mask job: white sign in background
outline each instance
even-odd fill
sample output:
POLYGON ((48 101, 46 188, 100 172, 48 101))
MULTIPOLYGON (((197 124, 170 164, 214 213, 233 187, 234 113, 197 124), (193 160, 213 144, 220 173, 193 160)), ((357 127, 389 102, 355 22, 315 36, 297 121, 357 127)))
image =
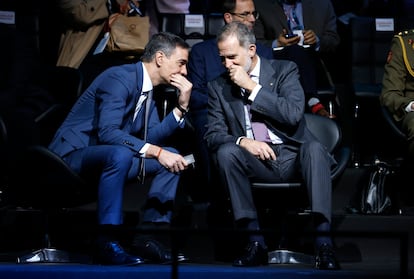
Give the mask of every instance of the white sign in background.
POLYGON ((13 11, 0 11, 0 23, 9 24, 15 24, 15 12, 13 11))
POLYGON ((376 27, 376 31, 394 31, 394 19, 392 18, 377 18, 375 19, 376 27))

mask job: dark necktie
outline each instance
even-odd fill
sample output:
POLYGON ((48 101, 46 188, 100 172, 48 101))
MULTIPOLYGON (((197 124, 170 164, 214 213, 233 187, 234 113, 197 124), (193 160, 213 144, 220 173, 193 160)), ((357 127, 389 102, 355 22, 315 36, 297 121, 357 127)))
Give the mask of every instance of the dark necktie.
POLYGON ((150 91, 146 91, 148 92, 142 92, 140 96, 136 105, 133 119, 135 122, 136 116, 137 118, 138 113, 142 108, 144 105, 145 101, 148 97, 150 91))
MULTIPOLYGON (((152 91, 147 91, 149 92, 144 92, 143 94, 147 93, 147 96, 141 104, 142 108, 145 104, 144 127, 144 139, 145 143, 147 141, 148 123, 150 107, 152 100, 152 91)), ((145 158, 141 156, 141 160, 140 169, 138 175, 138 179, 143 185, 145 178, 145 158)), ((139 101, 138 100, 138 104, 137 107, 139 105, 139 101)), ((139 112, 139 107, 138 110, 139 112)))

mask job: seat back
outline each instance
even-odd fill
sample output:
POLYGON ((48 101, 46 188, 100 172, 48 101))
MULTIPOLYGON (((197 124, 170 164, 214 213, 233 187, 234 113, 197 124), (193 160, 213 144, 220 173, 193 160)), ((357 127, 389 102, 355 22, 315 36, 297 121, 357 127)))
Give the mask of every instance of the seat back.
POLYGON ((391 113, 388 109, 388 108, 382 105, 381 106, 381 112, 384 119, 388 125, 391 129, 394 134, 400 139, 404 140, 405 142, 407 139, 407 137, 405 133, 403 132, 394 119, 391 113))
POLYGON ((215 38, 218 31, 221 27, 225 25, 223 14, 219 13, 212 13, 208 15, 206 21, 207 21, 206 32, 206 38, 215 38))
POLYGON ((165 32, 169 32, 177 35, 184 39, 190 46, 190 47, 197 43, 202 41, 205 39, 206 29, 205 16, 202 14, 161 14, 161 24, 160 31, 165 32))
POLYGON ((351 38, 351 77, 356 96, 378 96, 381 91, 381 87, 385 64, 391 41, 394 34, 394 18, 356 17, 350 18, 351 38))
POLYGON ((95 194, 97 189, 91 189, 93 184, 81 177, 68 166, 65 161, 56 154, 45 147, 40 145, 35 145, 27 148, 19 161, 19 167, 15 172, 13 179, 13 197, 17 204, 21 206, 28 206, 40 209, 58 209, 79 206, 96 200, 95 194), (24 170, 24 175, 21 174, 19 170, 24 170))
POLYGON ((324 145, 325 145, 330 153, 334 152, 341 142, 342 136, 340 128, 336 122, 328 118, 313 114, 307 113, 305 115, 306 124, 308 128, 317 139, 324 145))
POLYGON ((34 122, 39 135, 39 144, 48 145, 56 131, 63 121, 73 105, 82 92, 83 82, 83 77, 82 73, 79 69, 71 68, 72 67, 57 66, 51 71, 48 86, 48 90, 56 101, 46 110, 35 118, 34 122))
POLYGON ((3 119, 0 114, 0 205, 2 204, 4 197, 3 199, 4 192, 2 191, 6 188, 7 184, 7 178, 8 172, 7 170, 9 166, 7 150, 7 140, 8 142, 7 128, 3 119))
MULTIPOLYGON (((307 127, 312 133, 322 144, 326 146, 327 150, 334 156, 338 163, 332 170, 331 178, 335 179, 340 176, 345 169, 350 156, 350 149, 341 146, 342 134, 340 127, 334 120, 314 114, 305 113, 305 118, 307 127)), ((302 186, 302 180, 299 178, 291 181, 279 183, 271 183, 255 182, 251 184, 255 188, 296 188, 302 186)))
POLYGON ((182 14, 169 14, 165 13, 160 15, 161 19, 160 31, 165 32, 169 32, 182 37, 184 34, 184 15, 182 14))
POLYGON ((8 135, 7 128, 5 123, 3 119, 0 114, 0 146, 2 146, 2 147, 7 143, 8 135))
POLYGON ((202 42, 205 38, 206 28, 204 15, 200 14, 185 14, 184 17, 184 38, 186 42, 190 45, 190 47, 199 42, 202 42))

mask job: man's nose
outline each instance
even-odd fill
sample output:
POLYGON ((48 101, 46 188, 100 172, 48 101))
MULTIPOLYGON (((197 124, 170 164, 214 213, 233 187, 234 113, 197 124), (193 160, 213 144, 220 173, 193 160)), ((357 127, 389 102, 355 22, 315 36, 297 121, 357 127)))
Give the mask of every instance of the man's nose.
POLYGON ((233 64, 233 62, 231 60, 227 59, 225 59, 224 64, 226 69, 229 69, 233 64))
POLYGON ((186 66, 182 67, 182 68, 180 72, 182 75, 187 76, 187 67, 186 66))

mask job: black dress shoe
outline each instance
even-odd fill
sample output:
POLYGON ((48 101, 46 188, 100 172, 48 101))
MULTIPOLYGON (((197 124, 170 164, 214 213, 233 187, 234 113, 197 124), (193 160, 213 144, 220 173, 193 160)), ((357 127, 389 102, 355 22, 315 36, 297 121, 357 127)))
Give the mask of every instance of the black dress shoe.
MULTIPOLYGON (((133 254, 141 257, 147 261, 154 263, 168 264, 173 262, 173 256, 170 250, 165 247, 162 243, 156 240, 149 238, 135 237, 132 247, 131 252, 133 254)), ((188 261, 188 259, 183 253, 178 253, 177 258, 178 262, 188 261)))
POLYGON ((125 252, 118 242, 114 241, 108 241, 104 242, 98 243, 96 259, 97 263, 108 265, 135 265, 144 263, 143 259, 139 257, 131 255, 125 252))
POLYGON ((233 266, 242 267, 253 266, 268 265, 268 253, 267 248, 262 247, 258 242, 250 242, 246 248, 245 250, 245 254, 240 257, 233 262, 233 266))
POLYGON ((318 249, 315 261, 316 268, 323 270, 336 270, 340 269, 340 266, 336 258, 335 253, 331 245, 324 243, 318 249))

